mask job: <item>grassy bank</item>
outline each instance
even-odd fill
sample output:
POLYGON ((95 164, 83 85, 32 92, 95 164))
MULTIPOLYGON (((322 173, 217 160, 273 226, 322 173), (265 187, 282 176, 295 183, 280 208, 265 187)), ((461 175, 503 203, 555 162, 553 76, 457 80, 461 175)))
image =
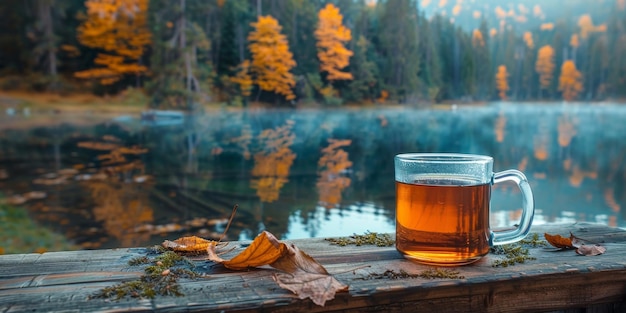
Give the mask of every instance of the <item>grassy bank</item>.
POLYGON ((48 251, 77 250, 79 248, 69 243, 65 237, 35 223, 28 215, 25 208, 11 206, 6 204, 2 204, 2 199, 0 199, 0 239, 0 254, 31 253, 42 253, 48 251))

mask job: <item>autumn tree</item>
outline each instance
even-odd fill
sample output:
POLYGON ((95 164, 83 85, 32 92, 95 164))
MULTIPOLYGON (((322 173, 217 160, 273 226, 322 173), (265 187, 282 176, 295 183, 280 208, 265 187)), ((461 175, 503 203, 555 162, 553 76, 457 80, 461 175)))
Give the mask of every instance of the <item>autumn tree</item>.
POLYGON ((548 89, 551 84, 553 77, 554 67, 555 69, 554 60, 554 50, 550 45, 546 45, 539 49, 535 68, 539 76, 539 90, 548 89))
POLYGON ((562 96, 564 100, 569 101, 574 100, 577 96, 583 89, 582 80, 582 76, 580 72, 576 69, 576 66, 572 60, 568 60, 563 63, 561 70, 561 75, 559 78, 559 85, 558 90, 562 92, 562 96))
POLYGON ((151 41, 151 34, 147 26, 147 18, 148 0, 88 0, 84 3, 87 8, 86 16, 83 16, 84 21, 78 28, 78 39, 81 44, 91 48, 95 48, 100 50, 93 63, 100 67, 77 72, 73 75, 79 78, 88 79, 97 79, 102 85, 109 85, 115 83, 128 74, 138 75, 145 74, 148 70, 146 66, 141 64, 140 60, 151 41))
POLYGON ((231 82, 237 85, 239 90, 239 94, 244 97, 248 97, 251 95, 251 91, 253 86, 253 81, 251 76, 249 72, 250 64, 249 60, 245 60, 238 66, 238 70, 235 76, 229 78, 231 82))
POLYGON ((508 77, 509 75, 507 71, 506 66, 502 65, 500 65, 496 74, 495 77, 496 84, 496 88, 499 92, 499 96, 502 100, 506 100, 507 98, 506 93, 510 88, 508 82, 508 77))
POLYGON ((320 70, 327 73, 326 79, 330 81, 341 80, 353 80, 352 73, 340 71, 349 65, 349 59, 354 53, 343 45, 351 40, 351 31, 342 24, 343 17, 340 13, 338 8, 331 3, 328 3, 325 8, 321 9, 318 14, 319 22, 314 34, 317 40, 318 57, 320 61, 320 70))
POLYGON ((270 91, 283 95, 288 100, 293 100, 295 96, 291 89, 295 86, 295 81, 293 75, 290 71, 296 64, 290 51, 286 37, 281 32, 281 27, 276 19, 268 15, 269 16, 259 16, 257 22, 251 23, 254 29, 247 38, 250 42, 249 47, 252 57, 251 71, 255 74, 255 81, 261 90, 270 91))

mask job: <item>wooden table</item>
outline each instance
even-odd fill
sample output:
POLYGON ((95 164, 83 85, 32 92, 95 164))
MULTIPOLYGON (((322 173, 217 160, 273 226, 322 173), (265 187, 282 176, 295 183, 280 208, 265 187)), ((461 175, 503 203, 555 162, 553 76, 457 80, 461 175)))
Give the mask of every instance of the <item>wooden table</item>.
MULTIPOLYGON (((600 256, 579 256, 572 250, 555 252, 541 247, 530 249, 530 255, 536 259, 504 268, 491 266, 501 256, 491 255, 472 265, 454 268, 464 279, 427 279, 423 278, 381 279, 365 279, 389 270, 419 273, 432 267, 416 264, 406 260, 392 247, 332 245, 323 239, 288 240, 312 256, 342 283, 349 285, 349 291, 339 293, 322 307, 314 304, 310 299, 301 300, 289 291, 280 288, 271 278, 275 270, 270 268, 252 269, 248 271, 232 271, 206 260, 195 260, 196 269, 207 275, 200 278, 179 280, 184 296, 157 296, 153 299, 125 297, 120 300, 91 298, 97 291, 123 281, 134 280, 143 275, 143 266, 129 266, 128 260, 146 255, 146 248, 60 252, 0 256, 0 312, 12 312, 159 311, 209 311, 318 312, 326 311, 359 312, 368 311, 405 312, 535 312, 547 311, 576 312, 576 308, 586 308, 595 312, 626 312, 626 231, 594 224, 576 223, 577 224, 534 227, 533 232, 569 235, 570 231, 576 236, 602 243, 608 250, 600 256)), ((231 246, 246 245, 246 242, 234 242, 231 246)), ((234 251, 223 258, 238 253, 234 251)))

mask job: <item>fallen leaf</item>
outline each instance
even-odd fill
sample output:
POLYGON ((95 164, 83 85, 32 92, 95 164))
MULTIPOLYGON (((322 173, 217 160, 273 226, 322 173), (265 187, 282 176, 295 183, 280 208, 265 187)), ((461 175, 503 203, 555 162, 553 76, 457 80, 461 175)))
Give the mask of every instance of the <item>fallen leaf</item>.
POLYGON ((606 248, 602 246, 598 245, 581 245, 576 251, 577 254, 587 256, 593 256, 602 254, 606 252, 606 248))
POLYGON ((285 248, 284 244, 279 242, 271 233, 264 231, 255 238, 251 245, 239 254, 230 260, 225 260, 218 256, 215 248, 216 244, 209 245, 207 249, 208 259, 215 262, 223 264, 227 268, 235 270, 244 270, 252 267, 256 267, 270 264, 277 260, 283 253, 285 248))
POLYGON ((165 240, 162 244, 162 246, 173 251, 191 253, 189 252, 200 253, 205 253, 210 245, 216 242, 195 236, 190 236, 188 237, 182 237, 173 241, 165 240))
POLYGON ((564 249, 573 249, 577 248, 572 244, 572 239, 575 238, 571 233, 569 238, 562 237, 561 235, 552 235, 544 232, 544 236, 547 241, 553 246, 557 248, 564 249))
POLYGON ((215 244, 210 244, 207 250, 208 259, 222 264, 227 268, 239 270, 265 265, 269 265, 281 271, 281 273, 274 273, 273 278, 280 287, 292 291, 301 299, 309 298, 317 305, 324 306, 325 302, 334 298, 336 292, 348 290, 348 286, 341 283, 328 273, 326 269, 313 258, 292 244, 287 245, 278 241, 275 236, 265 230, 256 237, 249 247, 230 260, 225 260, 217 255, 215 244))

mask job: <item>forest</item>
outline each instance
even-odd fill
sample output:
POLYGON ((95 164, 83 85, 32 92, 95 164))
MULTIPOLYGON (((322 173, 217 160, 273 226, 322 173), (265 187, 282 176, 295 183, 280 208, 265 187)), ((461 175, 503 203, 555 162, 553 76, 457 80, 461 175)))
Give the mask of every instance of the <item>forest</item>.
POLYGON ((4 24, 0 31, 0 89, 67 94, 90 92, 96 95, 139 94, 148 107, 166 109, 193 109, 206 103, 220 103, 232 106, 246 106, 252 103, 264 103, 270 106, 330 106, 398 103, 412 105, 443 102, 466 103, 501 100, 516 101, 599 101, 624 98, 626 92, 626 0, 570 1, 410 0, 124 0, 2 0, 0 10, 4 24))

